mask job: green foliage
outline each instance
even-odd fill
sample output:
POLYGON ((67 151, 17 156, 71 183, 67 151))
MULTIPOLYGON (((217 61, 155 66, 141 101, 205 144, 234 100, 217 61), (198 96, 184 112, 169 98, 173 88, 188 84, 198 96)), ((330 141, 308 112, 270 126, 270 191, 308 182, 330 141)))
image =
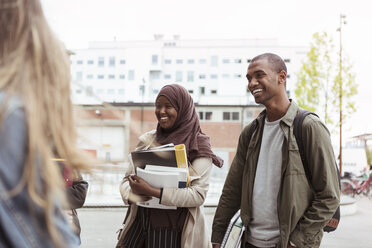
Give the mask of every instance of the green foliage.
MULTIPOLYGON (((317 113, 323 119, 325 123, 332 131, 336 131, 340 121, 332 121, 339 120, 340 100, 340 84, 339 61, 333 40, 326 32, 314 33, 309 52, 308 51, 306 59, 302 63, 301 69, 297 74, 297 81, 295 91, 296 100, 300 107, 317 113)), ((345 56, 342 63, 342 96, 343 121, 355 111, 355 103, 352 99, 357 92, 357 85, 355 82, 355 75, 352 70, 352 65, 345 56)))
POLYGON ((372 149, 368 149, 368 146, 366 149, 367 162, 370 166, 372 163, 372 149))

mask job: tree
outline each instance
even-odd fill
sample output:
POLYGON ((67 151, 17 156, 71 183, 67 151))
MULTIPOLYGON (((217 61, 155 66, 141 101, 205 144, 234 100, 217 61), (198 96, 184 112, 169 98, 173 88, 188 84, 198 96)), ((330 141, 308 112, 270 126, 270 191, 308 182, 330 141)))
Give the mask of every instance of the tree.
MULTIPOLYGON (((297 75, 297 81, 295 91, 295 96, 299 106, 310 111, 317 112, 331 131, 336 131, 339 124, 337 114, 340 108, 340 88, 339 63, 333 40, 326 32, 318 33, 317 31, 313 36, 309 51, 306 58, 303 62, 300 70, 297 75)), ((352 66, 347 57, 343 58, 342 78, 343 88, 342 86, 343 106, 343 121, 355 110, 355 103, 352 99, 357 92, 357 85, 355 82, 355 76, 352 70, 352 66)))
POLYGON ((370 166, 372 163, 372 149, 369 149, 367 146, 366 149, 366 154, 367 158, 367 162, 370 166))

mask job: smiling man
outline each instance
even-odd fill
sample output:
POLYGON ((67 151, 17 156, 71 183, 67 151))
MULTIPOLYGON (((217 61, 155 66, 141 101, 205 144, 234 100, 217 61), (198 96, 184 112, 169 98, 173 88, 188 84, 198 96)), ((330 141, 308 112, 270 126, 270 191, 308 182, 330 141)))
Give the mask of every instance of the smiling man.
POLYGON ((332 217, 338 206, 339 200, 338 178, 333 151, 328 130, 320 120, 313 115, 308 115, 303 122, 302 130, 305 154, 308 162, 312 180, 309 185, 304 169, 293 132, 293 120, 301 110, 286 94, 286 81, 287 69, 283 60, 275 54, 267 53, 253 58, 247 70, 248 87, 256 102, 265 106, 265 110, 251 123, 243 130, 240 136, 236 154, 230 168, 216 212, 213 223, 212 243, 219 248, 230 220, 236 211, 240 209, 241 218, 246 229, 242 241, 242 248, 265 248, 274 247, 278 248, 297 247, 315 248, 320 246, 324 227, 332 217))

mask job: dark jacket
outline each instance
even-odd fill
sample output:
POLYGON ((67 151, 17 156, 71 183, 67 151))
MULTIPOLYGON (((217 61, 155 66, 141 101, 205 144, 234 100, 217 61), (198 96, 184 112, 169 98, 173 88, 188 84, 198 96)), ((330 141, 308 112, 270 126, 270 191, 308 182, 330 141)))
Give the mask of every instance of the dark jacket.
MULTIPOLYGON (((292 101, 287 112, 280 122, 280 126, 284 133, 284 138, 282 150, 282 163, 281 184, 278 195, 278 213, 280 228, 280 241, 277 245, 278 248, 286 248, 290 239, 299 247, 315 248, 319 247, 323 233, 323 228, 331 218, 339 205, 339 190, 337 173, 335 165, 335 160, 328 130, 318 118, 312 115, 307 116, 303 123, 302 133, 304 144, 304 148, 312 177, 312 183, 315 193, 311 190, 303 167, 295 138, 293 134, 293 122, 296 115, 301 109, 292 101)), ((253 188, 260 149, 266 112, 265 110, 257 117, 258 125, 250 140, 247 139, 247 134, 251 124, 244 129, 240 136, 236 155, 231 165, 216 212, 213 223, 212 243, 221 243, 230 219, 238 209, 241 209, 241 216, 243 223, 247 227, 251 218, 253 188)))
POLYGON ((88 187, 88 182, 82 179, 81 175, 80 174, 77 178, 73 179, 72 185, 66 188, 67 199, 69 203, 69 206, 71 211, 67 211, 69 215, 71 215, 74 230, 80 237, 81 229, 80 224, 76 210, 76 209, 81 208, 84 204, 86 198, 88 187))

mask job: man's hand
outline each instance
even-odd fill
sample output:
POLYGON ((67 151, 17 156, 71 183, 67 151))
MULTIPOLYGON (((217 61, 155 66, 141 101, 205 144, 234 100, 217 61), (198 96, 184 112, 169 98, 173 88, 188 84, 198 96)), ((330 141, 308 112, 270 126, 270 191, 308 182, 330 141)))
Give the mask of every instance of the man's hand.
POLYGON ((132 190, 135 194, 146 196, 151 196, 155 197, 160 198, 160 189, 156 188, 154 188, 147 183, 147 182, 136 175, 132 175, 127 179, 129 180, 129 184, 132 190))

